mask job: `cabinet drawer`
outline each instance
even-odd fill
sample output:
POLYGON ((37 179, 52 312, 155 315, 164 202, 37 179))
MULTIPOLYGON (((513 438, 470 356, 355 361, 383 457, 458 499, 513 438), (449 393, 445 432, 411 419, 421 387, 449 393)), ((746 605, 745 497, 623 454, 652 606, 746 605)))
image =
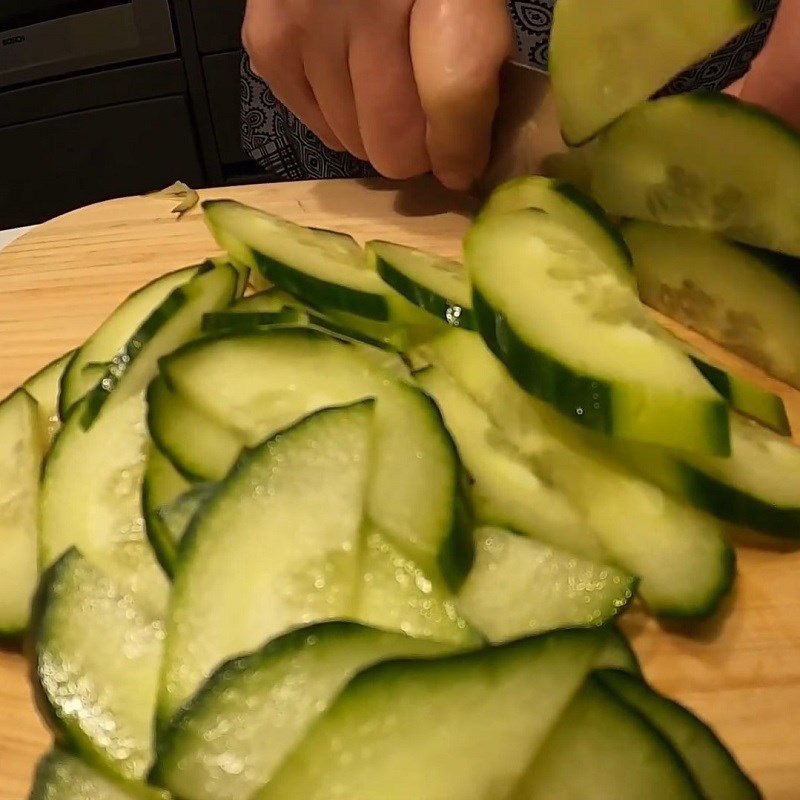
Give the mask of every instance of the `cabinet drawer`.
POLYGON ((211 113, 220 161, 225 165, 232 165, 250 161, 249 157, 241 147, 241 127, 240 52, 225 53, 203 58, 203 65, 211 113))
POLYGON ((203 185, 204 178, 186 100, 182 95, 105 107, 0 129, 0 229, 36 223, 79 206, 114 197, 141 193, 164 186, 179 179, 196 186, 203 185))
POLYGON ((245 7, 245 0, 191 0, 192 10, 195 25, 198 47, 201 53, 212 53, 241 47, 241 29, 245 7))

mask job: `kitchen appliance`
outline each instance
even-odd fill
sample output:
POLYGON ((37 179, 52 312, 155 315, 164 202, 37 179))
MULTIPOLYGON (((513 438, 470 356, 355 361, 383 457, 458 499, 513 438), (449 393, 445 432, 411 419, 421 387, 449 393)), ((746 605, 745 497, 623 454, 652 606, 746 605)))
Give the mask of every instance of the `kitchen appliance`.
POLYGON ((0 87, 24 83, 96 67, 174 53, 176 46, 168 0, 0 0, 0 87))

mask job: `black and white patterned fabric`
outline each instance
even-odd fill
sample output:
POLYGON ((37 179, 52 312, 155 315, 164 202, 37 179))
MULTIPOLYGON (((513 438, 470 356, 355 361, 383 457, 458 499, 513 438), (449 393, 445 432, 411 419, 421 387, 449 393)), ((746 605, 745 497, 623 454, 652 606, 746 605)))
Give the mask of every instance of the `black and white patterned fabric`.
MULTIPOLYGON (((241 66, 242 140, 245 149, 273 181, 327 178, 366 177, 376 175, 371 165, 348 154, 331 151, 286 108, 279 103, 266 85, 251 72, 247 55, 243 53, 241 66)), ((754 0, 753 6, 763 15, 756 25, 733 40, 719 52, 675 78, 660 94, 680 93, 697 89, 721 90, 745 74, 752 60, 763 47, 774 19, 780 0, 754 0)), ((509 13, 515 26, 518 58, 542 69, 547 69, 549 37, 555 0, 508 0, 509 13)))

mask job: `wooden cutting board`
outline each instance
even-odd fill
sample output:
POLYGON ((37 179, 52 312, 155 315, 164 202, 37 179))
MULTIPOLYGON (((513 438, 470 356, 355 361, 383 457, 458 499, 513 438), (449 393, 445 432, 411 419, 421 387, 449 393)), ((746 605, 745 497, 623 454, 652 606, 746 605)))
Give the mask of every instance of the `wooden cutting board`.
MULTIPOLYGON (((661 626, 636 609, 627 614, 623 626, 631 636, 650 680, 660 689, 683 702, 712 724, 761 786, 767 800, 799 800, 800 791, 800 551, 735 532, 739 558, 739 577, 734 595, 716 619, 695 625, 661 626)), ((0 396, 4 396, 40 367, 81 342, 128 293, 155 276, 218 252, 196 209, 179 222, 169 213, 170 200, 130 197, 80 209, 37 228, 0 254, 0 396)), ((460 256, 460 238, 466 227, 471 203, 422 180, 399 187, 384 181, 339 181, 256 186, 204 191, 203 197, 233 197, 305 224, 343 229, 361 239, 378 237, 427 248, 451 256, 460 256)), ((35 760, 49 745, 49 736, 32 706, 24 659, 13 651, 0 652, 0 800, 21 800, 26 797, 35 760)), ((800 430, 800 394, 770 379, 733 356, 725 356, 730 368, 781 394, 787 402, 796 432, 800 430)), ((715 356, 725 355, 718 348, 682 331, 682 335, 715 356)))

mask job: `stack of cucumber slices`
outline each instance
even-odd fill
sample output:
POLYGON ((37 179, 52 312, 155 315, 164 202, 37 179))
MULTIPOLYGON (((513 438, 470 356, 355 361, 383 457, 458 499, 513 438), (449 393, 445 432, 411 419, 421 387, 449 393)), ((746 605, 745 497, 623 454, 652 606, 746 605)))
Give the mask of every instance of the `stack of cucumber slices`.
MULTIPOLYGON (((552 55, 555 87, 570 142, 598 136, 580 152, 589 194, 557 179, 531 177, 502 186, 488 200, 464 239, 465 264, 389 242, 358 243, 345 233, 306 228, 228 199, 204 202, 205 219, 226 256, 165 275, 128 298, 81 347, 45 368, 0 404, 0 531, 5 545, 0 584, 0 634, 30 637, 35 691, 58 741, 36 770, 32 800, 240 800, 754 800, 760 793, 708 726, 649 687, 615 620, 636 598, 657 617, 701 618, 713 613, 736 577, 729 525, 776 537, 800 537, 800 459, 781 399, 722 368, 661 330, 642 304, 654 305, 800 387, 799 137, 761 112, 717 96, 670 98, 635 106, 669 76, 752 21, 740 2, 713 2, 695 37, 667 22, 658 3, 649 13, 670 57, 632 83, 597 91, 621 65, 590 75, 565 72, 583 2, 559 0, 552 55)), ((621 4, 626 30, 640 30, 643 4, 621 4)), ((697 20, 680 2, 671 18, 697 20)))

